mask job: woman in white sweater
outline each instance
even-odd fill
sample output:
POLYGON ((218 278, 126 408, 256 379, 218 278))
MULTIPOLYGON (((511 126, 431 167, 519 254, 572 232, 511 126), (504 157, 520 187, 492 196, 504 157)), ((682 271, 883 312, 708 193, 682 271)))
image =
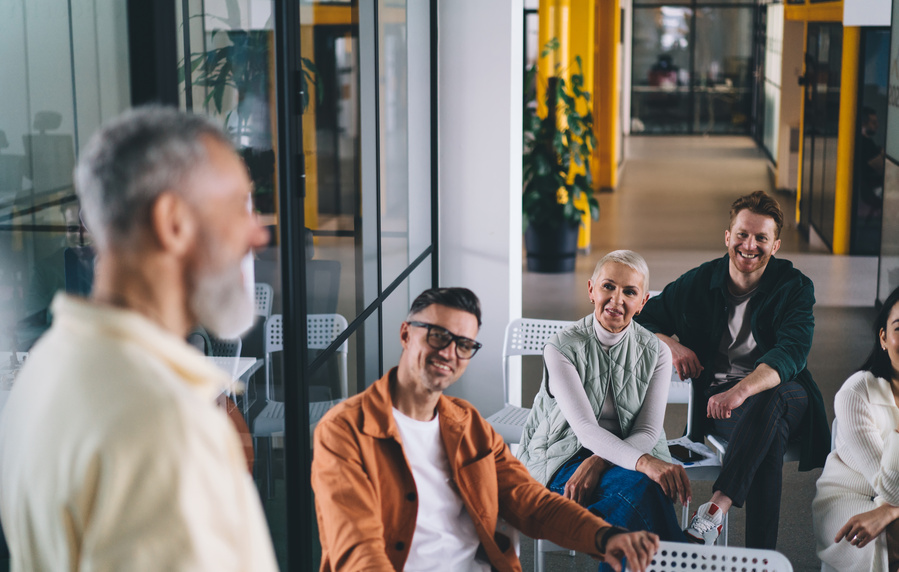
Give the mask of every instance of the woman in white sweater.
POLYGON ((875 343, 871 354, 860 371, 852 375, 835 396, 835 412, 837 420, 836 446, 829 456, 822 474, 817 483, 817 493, 812 505, 818 554, 822 561, 833 569, 841 571, 894 571, 899 569, 899 448, 899 344, 899 288, 887 298, 874 324, 875 343))

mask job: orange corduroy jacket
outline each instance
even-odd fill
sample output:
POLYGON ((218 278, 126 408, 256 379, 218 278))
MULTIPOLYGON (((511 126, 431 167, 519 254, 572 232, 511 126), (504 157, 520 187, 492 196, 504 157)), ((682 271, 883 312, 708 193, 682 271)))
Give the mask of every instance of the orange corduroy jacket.
MULTIPOLYGON (((415 527, 418 503, 414 478, 404 455, 400 434, 393 417, 390 384, 396 381, 396 367, 365 391, 336 406, 315 427, 312 478, 322 551, 321 571, 401 570, 405 564, 415 527)), ((451 467, 454 482, 475 525, 485 555, 496 571, 521 571, 521 564, 508 538, 496 532, 498 516, 531 538, 543 538, 601 559, 595 544, 597 533, 610 525, 578 504, 548 490, 530 476, 525 467, 511 453, 502 439, 467 401, 442 395, 437 405, 441 435, 451 467)))

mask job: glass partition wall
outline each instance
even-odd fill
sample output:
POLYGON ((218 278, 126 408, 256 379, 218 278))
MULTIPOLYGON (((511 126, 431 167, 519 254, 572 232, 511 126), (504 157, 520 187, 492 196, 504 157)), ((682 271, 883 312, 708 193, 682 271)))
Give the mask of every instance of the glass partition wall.
POLYGON ((751 132, 753 91, 755 87, 753 45, 755 2, 691 0, 635 0, 633 8, 633 40, 631 134, 687 134, 692 133, 747 134, 751 132))
POLYGON ((272 227, 273 244, 256 255, 256 281, 272 285, 271 317, 261 319, 244 344, 245 351, 270 363, 270 373, 257 375, 249 386, 247 421, 256 443, 256 476, 282 568, 301 570, 316 568, 321 557, 309 483, 310 437, 319 418, 334 405, 364 389, 399 361, 398 331, 413 297, 434 283, 433 138, 432 56, 434 3, 388 0, 330 3, 302 1, 284 5, 270 0, 183 0, 179 4, 180 105, 214 116, 231 132, 256 182, 255 207, 272 227), (270 344, 271 324, 283 326, 283 347, 270 344), (270 419, 272 404, 283 405, 284 417, 270 419))
POLYGON ((258 320, 254 329, 230 349, 253 362, 245 395, 227 405, 245 419, 254 445, 254 475, 265 508, 281 570, 317 569, 320 555, 309 477, 311 434, 322 415, 336 403, 365 389, 399 360, 398 330, 414 295, 436 283, 435 59, 436 3, 393 0, 331 2, 255 0, 172 0, 151 10, 144 0, 101 4, 54 0, 15 0, 0 21, 0 42, 7 56, 0 65, 2 115, 0 145, 0 367, 26 352, 53 319, 46 307, 56 290, 89 293, 92 272, 90 238, 81 225, 70 175, 80 147, 103 122, 138 102, 155 101, 209 115, 226 129, 244 159, 254 184, 254 208, 272 231, 271 243, 254 254, 258 320))

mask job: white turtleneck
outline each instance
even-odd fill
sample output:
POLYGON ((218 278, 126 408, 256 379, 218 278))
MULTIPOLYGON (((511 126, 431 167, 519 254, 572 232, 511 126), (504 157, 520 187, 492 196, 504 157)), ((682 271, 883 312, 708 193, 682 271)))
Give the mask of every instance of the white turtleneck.
MULTIPOLYGON (((548 374, 549 390, 556 399, 563 414, 583 446, 609 462, 627 469, 634 470, 638 459, 644 454, 651 452, 659 438, 662 428, 672 370, 672 355, 666 344, 660 344, 660 355, 641 408, 636 418, 630 435, 622 440, 620 424, 613 395, 607 390, 599 420, 595 416, 582 382, 574 365, 554 347, 547 345, 544 350, 544 360, 548 374)), ((594 320, 594 332, 603 350, 607 351, 619 342, 631 327, 632 323, 619 333, 608 332, 600 325, 599 320, 594 320)))

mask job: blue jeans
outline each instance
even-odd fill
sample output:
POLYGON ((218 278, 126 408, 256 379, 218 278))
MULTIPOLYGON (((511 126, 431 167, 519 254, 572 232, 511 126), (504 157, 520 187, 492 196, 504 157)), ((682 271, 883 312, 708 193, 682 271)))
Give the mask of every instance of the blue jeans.
MULTIPOLYGON (((658 534, 661 540, 680 542, 686 542, 672 504, 659 485, 642 473, 612 465, 602 476, 586 505, 589 510, 613 525, 622 527, 632 531, 647 530, 658 534)), ((562 495, 566 483, 587 456, 580 452, 559 469, 547 487, 552 491, 562 495)), ((608 565, 600 563, 599 571, 612 570, 608 565)))

